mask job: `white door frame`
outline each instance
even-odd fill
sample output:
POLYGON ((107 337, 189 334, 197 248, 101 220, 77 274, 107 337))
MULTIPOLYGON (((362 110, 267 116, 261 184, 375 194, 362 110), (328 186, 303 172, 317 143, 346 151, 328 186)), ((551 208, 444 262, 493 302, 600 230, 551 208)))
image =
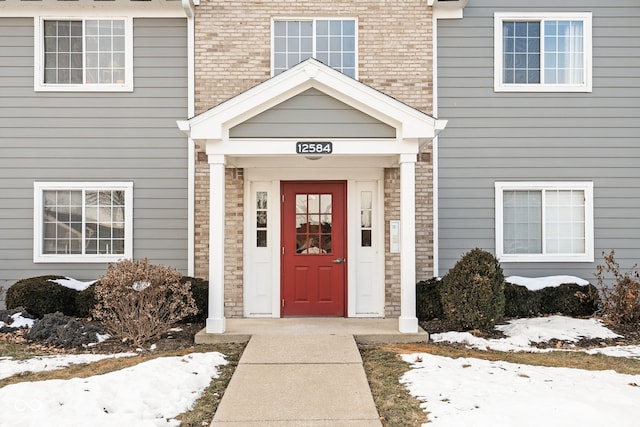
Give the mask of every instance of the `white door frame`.
POLYGON ((245 169, 244 202, 245 209, 244 226, 244 284, 243 289, 244 317, 280 317, 281 232, 280 181, 314 180, 345 180, 347 184, 347 313, 348 317, 384 317, 385 280, 384 267, 385 254, 384 239, 384 170, 380 168, 363 168, 355 169, 333 168, 283 168, 285 169, 267 168, 245 169), (374 263, 376 270, 371 276, 375 281, 372 287, 375 294, 370 308, 364 313, 357 313, 358 281, 357 268, 361 258, 361 253, 355 233, 360 229, 360 209, 358 189, 359 183, 370 183, 368 188, 372 188, 371 183, 375 183, 375 213, 373 221, 373 239, 377 247, 374 263), (254 197, 256 191, 267 191, 269 196, 267 216, 268 242, 267 252, 255 247, 256 234, 255 207, 254 197), (264 283, 266 277, 270 282, 271 299, 270 313, 265 310, 265 301, 256 301, 255 292, 260 291, 263 298, 266 294, 264 283), (255 267, 266 262, 271 266, 269 274, 263 267, 255 267))

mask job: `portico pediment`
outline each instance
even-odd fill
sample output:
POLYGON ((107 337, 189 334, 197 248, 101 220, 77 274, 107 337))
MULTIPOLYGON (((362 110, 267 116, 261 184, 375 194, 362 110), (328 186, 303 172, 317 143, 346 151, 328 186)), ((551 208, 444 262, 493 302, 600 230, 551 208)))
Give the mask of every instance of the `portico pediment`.
POLYGON ((225 141, 236 138, 295 138, 331 136, 314 133, 313 126, 319 129, 333 119, 340 128, 334 136, 346 138, 362 137, 367 138, 383 138, 406 142, 412 140, 416 145, 422 145, 438 134, 446 125, 446 120, 439 120, 339 72, 314 59, 309 59, 292 68, 188 120, 178 122, 179 127, 194 140, 225 141), (278 115, 278 107, 294 105, 296 101, 315 95, 317 100, 324 102, 331 100, 348 114, 340 116, 339 108, 322 117, 310 110, 305 123, 304 112, 299 110, 296 114, 300 133, 292 133, 293 126, 282 134, 263 134, 256 130, 262 124, 270 125, 270 116, 278 115), (367 134, 357 135, 365 129, 367 134))

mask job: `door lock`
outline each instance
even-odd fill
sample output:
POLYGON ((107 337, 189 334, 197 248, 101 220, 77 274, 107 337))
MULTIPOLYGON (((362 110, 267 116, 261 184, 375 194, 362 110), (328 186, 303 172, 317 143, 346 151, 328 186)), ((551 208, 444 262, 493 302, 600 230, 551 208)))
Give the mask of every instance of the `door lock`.
POLYGON ((346 258, 337 258, 331 261, 331 262, 335 264, 347 263, 346 262, 346 258))

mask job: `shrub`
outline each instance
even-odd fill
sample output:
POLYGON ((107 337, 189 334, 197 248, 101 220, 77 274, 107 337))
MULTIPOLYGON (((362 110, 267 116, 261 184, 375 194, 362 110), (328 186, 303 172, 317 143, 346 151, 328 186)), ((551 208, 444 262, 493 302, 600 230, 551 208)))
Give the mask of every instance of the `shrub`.
POLYGON ((196 314, 197 309, 190 291, 191 282, 181 283, 181 275, 175 268, 151 264, 145 259, 135 262, 127 260, 114 264, 110 264, 105 275, 101 277, 95 288, 96 307, 93 312, 96 318, 102 321, 106 329, 112 336, 130 341, 139 346, 157 337, 168 329, 175 323, 187 316, 196 314))
POLYGON ((438 278, 433 278, 429 280, 416 283, 416 313, 419 320, 429 320, 443 317, 443 311, 440 296, 440 290, 441 280, 438 278))
POLYGON ((531 291, 526 287, 506 282, 504 290, 505 298, 505 316, 510 317, 534 317, 541 314, 540 301, 541 294, 536 291, 531 291))
POLYGON ((76 309, 76 316, 81 317, 87 317, 91 316, 92 312, 95 307, 96 303, 95 294, 95 290, 96 284, 94 283, 85 289, 81 291, 77 292, 75 301, 76 309))
POLYGON ((96 325, 88 325, 72 317, 64 315, 60 312, 46 314, 42 319, 36 321, 26 337, 30 340, 48 345, 69 348, 84 346, 91 343, 97 342, 97 338, 96 333, 103 333, 96 325))
POLYGON ((615 254, 613 250, 608 254, 603 253, 604 265, 598 265, 596 276, 599 295, 599 308, 602 315, 613 322, 625 324, 640 322, 640 275, 637 270, 635 264, 628 272, 621 273, 619 264, 615 259, 615 254), (608 273, 612 274, 612 283, 610 287, 607 277, 608 273))
POLYGON ((594 314, 597 309, 597 295, 596 288, 592 285, 583 286, 573 283, 566 283, 556 287, 547 287, 534 292, 539 295, 541 314, 560 314, 568 316, 586 316, 594 314))
POLYGON ((23 307, 36 317, 40 318, 46 314, 59 311, 67 315, 75 315, 75 299, 77 291, 56 283, 49 281, 64 278, 63 276, 47 275, 24 279, 20 280, 8 289, 6 293, 6 306, 10 309, 12 308, 23 307))
POLYGON ((184 318, 184 321, 191 322, 201 322, 206 320, 208 312, 209 283, 206 279, 184 276, 180 280, 182 283, 191 282, 191 293, 197 308, 197 313, 184 318))
POLYGON ((465 329, 487 329, 493 327, 504 315, 505 304, 503 271, 495 257, 487 251, 476 248, 464 255, 448 273, 443 277, 440 289, 440 295, 443 307, 444 317, 458 327, 465 329))
POLYGON ((531 317, 541 315, 560 314, 568 316, 585 316, 593 314, 597 308, 597 297, 594 292, 595 287, 591 285, 582 286, 574 283, 568 283, 555 287, 546 287, 533 292, 525 287, 505 282, 505 317, 531 317))

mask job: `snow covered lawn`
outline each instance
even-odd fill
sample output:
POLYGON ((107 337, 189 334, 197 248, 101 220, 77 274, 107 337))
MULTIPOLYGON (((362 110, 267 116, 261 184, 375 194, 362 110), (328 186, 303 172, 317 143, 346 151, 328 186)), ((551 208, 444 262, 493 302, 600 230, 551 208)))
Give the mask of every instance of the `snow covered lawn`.
MULTIPOLYGON (((625 375, 610 371, 591 371, 576 369, 543 367, 469 358, 456 359, 422 353, 404 354, 402 359, 412 364, 412 369, 401 378, 411 394, 421 400, 431 422, 426 427, 540 427, 570 426, 597 427, 605 425, 620 427, 638 427, 640 418, 640 375, 625 375)), ((581 338, 610 338, 618 336, 594 319, 578 319, 560 316, 513 320, 496 328, 505 332, 506 338, 489 340, 476 337, 469 333, 451 332, 433 335, 432 340, 442 342, 461 342, 469 347, 483 350, 540 352, 553 350, 531 347, 532 343, 558 339, 575 342, 581 338)), ((597 352, 619 357, 640 358, 640 346, 622 346, 587 350, 592 354, 597 352)))
POLYGON ((115 358, 136 356, 136 353, 119 353, 115 354, 74 354, 51 356, 41 356, 23 360, 15 360, 8 358, 0 358, 0 380, 17 374, 27 372, 34 372, 55 370, 67 367, 73 364, 79 364, 90 363, 109 358, 115 358))
MULTIPOLYGON (((153 426, 175 426, 180 424, 173 417, 189 409, 213 379, 219 376, 218 366, 227 364, 222 353, 193 353, 180 357, 160 357, 128 368, 102 375, 68 380, 52 380, 37 382, 24 382, 6 386, 0 389, 0 420, 11 421, 6 425, 71 427, 80 426, 134 426, 138 427, 153 426)), ((8 362, 3 360, 0 365, 8 362)))
POLYGON ((465 358, 455 359, 427 354, 403 355, 404 360, 413 364, 413 368, 400 379, 408 388, 411 394, 420 399, 431 423, 424 424, 425 427, 562 427, 566 426, 595 427, 605 426, 628 427, 637 427, 640 419, 640 375, 624 375, 609 371, 589 371, 565 368, 551 368, 465 358))

